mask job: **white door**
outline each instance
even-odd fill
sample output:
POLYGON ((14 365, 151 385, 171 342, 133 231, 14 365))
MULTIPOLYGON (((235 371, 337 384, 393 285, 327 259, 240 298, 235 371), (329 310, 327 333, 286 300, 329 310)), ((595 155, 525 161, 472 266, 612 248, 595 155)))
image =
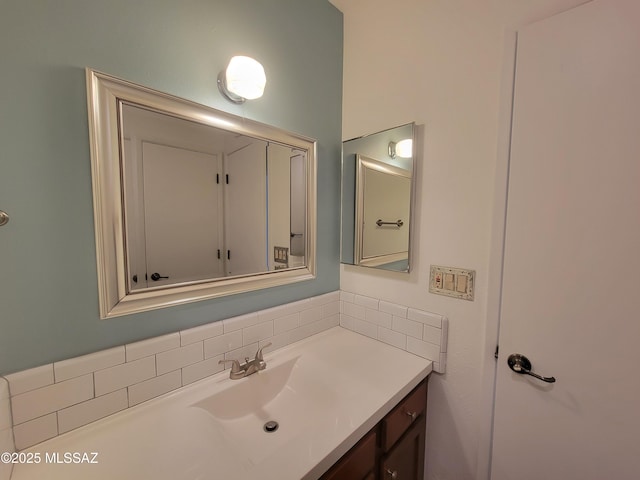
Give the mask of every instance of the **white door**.
POLYGON ((225 156, 225 165, 226 183, 224 188, 225 208, 225 222, 224 222, 226 254, 226 275, 232 276, 250 274, 268 271, 267 262, 267 228, 266 161, 267 143, 261 140, 242 137, 243 145, 225 156))
POLYGON ((640 478, 640 372, 638 365, 640 338, 640 2, 636 0, 597 0, 522 29, 518 40, 502 300, 491 480, 636 480, 640 478), (527 375, 511 372, 506 358, 516 352, 529 358, 534 373, 555 377, 556 383, 547 383, 527 375))
POLYGON ((220 230, 222 225, 219 186, 216 181, 219 166, 217 156, 175 147, 143 142, 142 152, 143 158, 145 238, 148 286, 159 286, 164 284, 215 278, 225 275, 217 251, 222 248, 220 230))

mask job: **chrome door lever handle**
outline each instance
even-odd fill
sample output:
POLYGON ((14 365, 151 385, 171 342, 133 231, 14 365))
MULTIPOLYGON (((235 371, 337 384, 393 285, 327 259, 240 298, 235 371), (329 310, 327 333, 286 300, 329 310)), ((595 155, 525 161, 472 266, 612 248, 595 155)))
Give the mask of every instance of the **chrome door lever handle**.
POLYGON ((530 361, 523 355, 515 353, 508 356, 507 362, 511 370, 519 374, 524 374, 529 375, 547 383, 552 383, 556 382, 555 377, 548 377, 542 376, 531 371, 532 366, 530 361))

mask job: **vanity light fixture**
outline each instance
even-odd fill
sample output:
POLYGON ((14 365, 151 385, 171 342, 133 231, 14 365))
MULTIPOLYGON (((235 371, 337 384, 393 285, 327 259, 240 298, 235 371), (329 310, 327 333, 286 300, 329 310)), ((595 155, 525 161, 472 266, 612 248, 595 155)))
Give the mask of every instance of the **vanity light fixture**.
POLYGON ((253 58, 244 56, 235 56, 231 58, 226 70, 220 72, 217 79, 218 88, 224 97, 233 103, 238 104, 244 103, 246 99, 255 99, 260 98, 263 94, 266 82, 266 76, 263 66, 253 58))
POLYGON ((412 149, 412 139, 404 139, 398 142, 389 142, 388 149, 388 153, 389 157, 394 158, 398 157, 403 158, 411 158, 413 154, 412 149))

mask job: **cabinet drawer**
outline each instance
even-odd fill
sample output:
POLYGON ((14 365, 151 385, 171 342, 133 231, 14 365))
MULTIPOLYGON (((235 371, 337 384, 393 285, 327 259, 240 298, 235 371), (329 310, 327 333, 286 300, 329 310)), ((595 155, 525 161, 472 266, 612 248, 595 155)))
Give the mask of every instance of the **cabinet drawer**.
POLYGON ((376 429, 370 432, 362 439, 347 453, 343 456, 341 460, 330 469, 326 474, 321 477, 321 480, 356 480, 373 478, 371 473, 375 466, 376 462, 376 429))
POLYGON ((384 451, 388 451, 411 425, 425 414, 427 398, 427 382, 423 381, 420 385, 403 400, 383 419, 382 438, 382 446, 384 451))

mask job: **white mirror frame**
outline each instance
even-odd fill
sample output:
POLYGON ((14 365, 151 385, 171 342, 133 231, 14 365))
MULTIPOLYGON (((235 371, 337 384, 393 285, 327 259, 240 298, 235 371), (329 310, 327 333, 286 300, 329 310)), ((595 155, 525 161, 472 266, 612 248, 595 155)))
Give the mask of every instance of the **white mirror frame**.
POLYGON ((87 68, 86 71, 96 247, 100 317, 104 319, 218 297, 278 286, 313 279, 316 275, 316 140, 243 118, 145 87, 87 68), (307 167, 306 190, 307 194, 305 266, 294 268, 182 285, 137 292, 128 292, 126 286, 126 255, 119 126, 121 122, 119 104, 122 100, 195 122, 307 151, 307 167))

